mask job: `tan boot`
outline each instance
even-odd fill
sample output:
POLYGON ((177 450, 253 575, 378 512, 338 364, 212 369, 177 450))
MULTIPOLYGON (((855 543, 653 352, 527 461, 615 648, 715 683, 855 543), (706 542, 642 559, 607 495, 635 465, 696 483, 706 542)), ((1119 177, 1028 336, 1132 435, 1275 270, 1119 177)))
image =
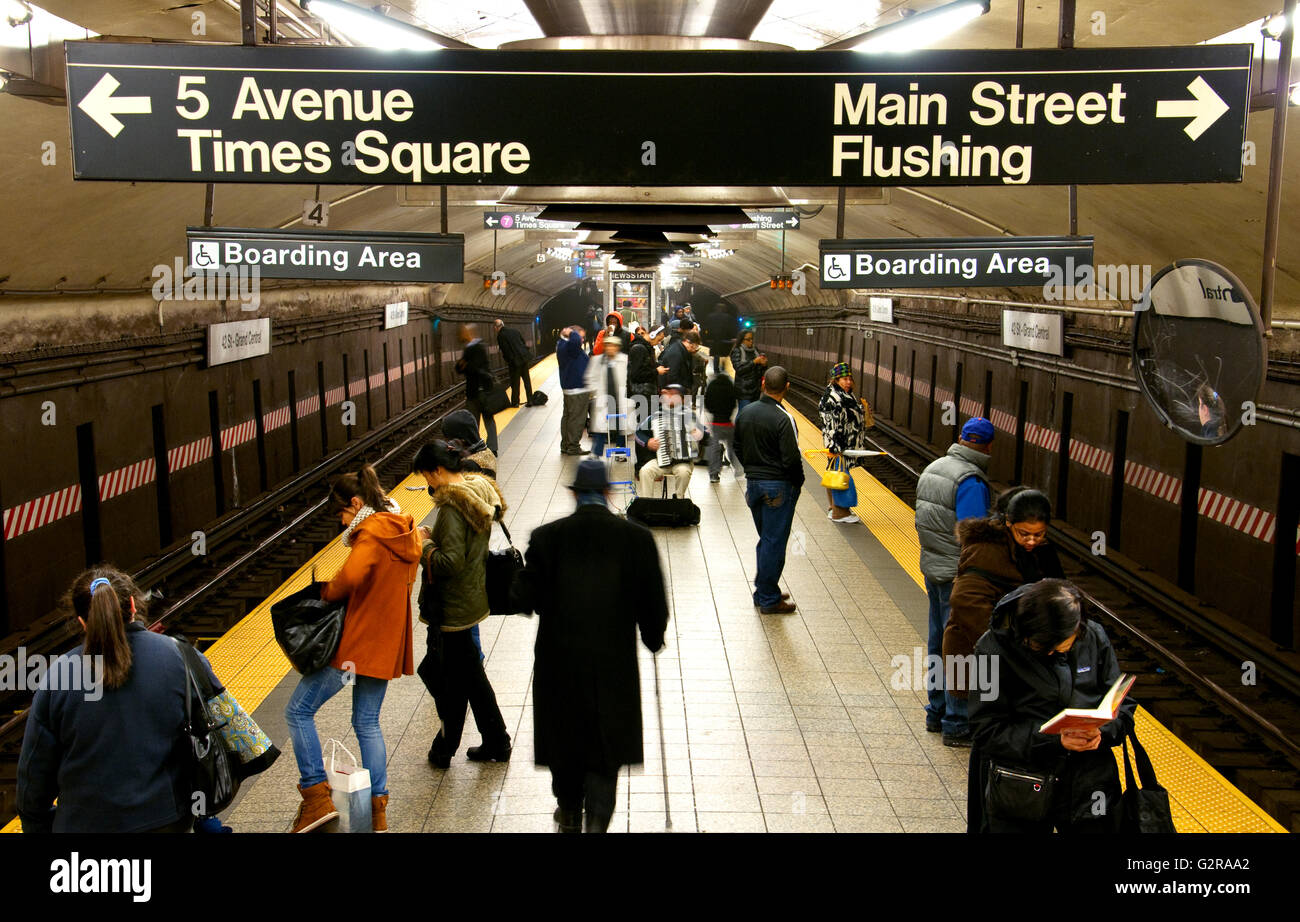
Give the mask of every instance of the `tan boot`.
POLYGON ((331 797, 331 790, 326 780, 305 788, 299 785, 299 790, 303 799, 294 822, 291 833, 307 833, 340 816, 335 808, 331 797))
POLYGON ((389 798, 388 794, 381 795, 372 795, 371 799, 372 811, 372 832, 377 833, 384 833, 388 832, 388 828, 386 820, 386 809, 389 798))

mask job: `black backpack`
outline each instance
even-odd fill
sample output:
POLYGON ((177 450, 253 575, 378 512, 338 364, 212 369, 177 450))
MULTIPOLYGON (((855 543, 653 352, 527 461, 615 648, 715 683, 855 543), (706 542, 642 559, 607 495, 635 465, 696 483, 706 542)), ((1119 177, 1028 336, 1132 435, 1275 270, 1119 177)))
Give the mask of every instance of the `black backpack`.
POLYGON ((548 395, 542 391, 538 390, 533 392, 528 401, 528 405, 536 407, 545 405, 548 400, 548 395))

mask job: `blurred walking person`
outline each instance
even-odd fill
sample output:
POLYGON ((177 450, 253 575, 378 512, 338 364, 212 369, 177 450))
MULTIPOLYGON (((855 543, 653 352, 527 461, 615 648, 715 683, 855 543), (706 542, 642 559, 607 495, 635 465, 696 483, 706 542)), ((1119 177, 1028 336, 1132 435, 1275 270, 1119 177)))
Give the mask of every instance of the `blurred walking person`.
POLYGON ((517 577, 513 594, 521 609, 540 615, 536 641, 533 691, 536 765, 549 767, 558 807, 554 815, 560 832, 580 832, 585 821, 586 832, 606 832, 615 807, 617 776, 622 765, 643 763, 641 693, 636 646, 637 635, 652 654, 662 649, 669 614, 658 552, 651 532, 608 511, 608 484, 605 466, 594 458, 581 461, 571 487, 578 507, 571 515, 535 529, 526 554, 526 567, 517 577))
POLYGON ((585 379, 587 388, 591 395, 587 427, 591 437, 591 456, 602 459, 607 443, 620 448, 626 447, 626 435, 633 430, 631 406, 626 396, 628 373, 628 357, 622 353, 621 337, 609 335, 603 339, 601 352, 594 354, 589 360, 585 379))
POLYGON ((482 418, 486 431, 487 444, 494 454, 498 454, 498 435, 494 416, 485 412, 480 397, 496 385, 491 370, 487 346, 477 335, 477 328, 472 324, 462 324, 459 330, 459 339, 464 345, 464 352, 455 367, 466 379, 466 408, 474 415, 476 422, 482 418))

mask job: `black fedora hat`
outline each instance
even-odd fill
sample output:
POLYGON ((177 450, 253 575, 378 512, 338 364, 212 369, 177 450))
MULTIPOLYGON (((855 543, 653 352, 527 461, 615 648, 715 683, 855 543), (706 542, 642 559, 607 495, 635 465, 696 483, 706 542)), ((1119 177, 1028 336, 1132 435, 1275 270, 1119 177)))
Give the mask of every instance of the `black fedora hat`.
POLYGON ((578 466, 574 481, 570 486, 574 491, 583 492, 608 492, 609 484, 604 463, 596 459, 589 458, 583 460, 578 466))

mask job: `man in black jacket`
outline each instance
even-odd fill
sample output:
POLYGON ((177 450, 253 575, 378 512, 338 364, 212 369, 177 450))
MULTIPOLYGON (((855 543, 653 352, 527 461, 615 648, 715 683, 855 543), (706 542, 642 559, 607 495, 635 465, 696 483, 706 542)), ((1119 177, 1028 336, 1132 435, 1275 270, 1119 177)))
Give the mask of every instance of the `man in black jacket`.
POLYGON ((671 342, 665 348, 659 359, 660 389, 674 385, 680 385, 685 395, 693 395, 695 381, 694 354, 699 351, 701 341, 697 332, 690 330, 681 334, 680 339, 671 342))
POLYGON ((540 615, 536 641, 533 693, 535 762, 550 768, 558 809, 554 815, 561 832, 580 832, 586 807, 586 832, 606 832, 614 809, 618 774, 622 765, 643 763, 641 696, 636 647, 637 632, 646 648, 655 653, 662 648, 669 614, 657 547, 649 529, 615 516, 607 507, 608 483, 604 463, 593 459, 581 461, 572 488, 578 509, 567 517, 541 526, 533 532, 526 555, 526 565, 514 583, 512 595, 519 609, 540 615))
POLYGON ((788 614, 797 608, 779 588, 798 494, 804 480, 804 471, 793 420, 781 404, 788 390, 788 375, 784 368, 775 365, 764 373, 761 399, 742 410, 736 419, 735 436, 736 449, 747 478, 746 500, 759 535, 753 603, 765 614, 788 614))
POLYGON ((509 386, 511 394, 511 406, 520 407, 519 388, 521 378, 525 392, 525 405, 530 405, 533 393, 529 371, 531 356, 522 335, 516 330, 506 326, 503 320, 499 318, 494 321, 499 350, 507 366, 509 386))
POLYGON ((658 373, 653 347, 640 324, 633 322, 629 327, 631 338, 628 351, 627 395, 632 402, 636 415, 634 425, 639 426, 648 415, 650 402, 657 392, 658 373))
POLYGON ((462 357, 455 366, 457 371, 466 377, 466 401, 465 408, 474 414, 476 421, 482 420, 485 424, 487 445, 494 453, 499 455, 497 430, 494 417, 484 411, 480 397, 495 386, 495 380, 490 369, 488 348, 478 336, 475 324, 462 324, 459 330, 459 338, 465 347, 462 357))

